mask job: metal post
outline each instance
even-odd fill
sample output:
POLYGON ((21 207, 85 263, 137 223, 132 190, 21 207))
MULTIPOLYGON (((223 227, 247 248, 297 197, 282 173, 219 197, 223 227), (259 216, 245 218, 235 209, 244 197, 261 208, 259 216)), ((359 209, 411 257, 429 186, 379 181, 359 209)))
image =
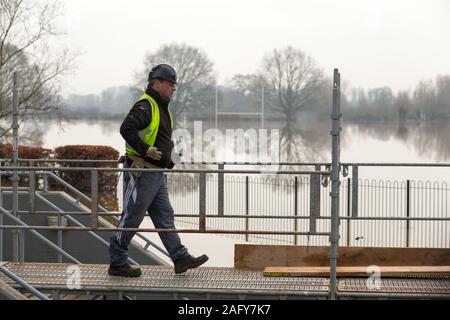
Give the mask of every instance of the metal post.
MULTIPOLYGON (((294 185, 294 216, 297 217, 298 217, 298 178, 299 177, 295 176, 294 185)), ((298 230, 298 219, 295 219, 294 222, 294 231, 297 232, 298 230)), ((297 245, 298 243, 298 238, 295 234, 294 236, 294 244, 297 245)))
MULTIPOLYGON (((410 216, 410 180, 407 180, 406 189, 406 217, 409 218, 410 216)), ((409 247, 410 245, 410 220, 406 220, 406 247, 409 247)))
MULTIPOLYGON (((19 102, 18 93, 18 85, 17 74, 15 71, 13 74, 13 122, 12 126, 13 130, 13 149, 12 154, 13 162, 13 166, 17 168, 18 162, 18 152, 19 140, 18 131, 19 127, 18 122, 18 106, 19 102)), ((18 185, 19 179, 17 170, 14 170, 12 180, 13 189, 12 208, 12 212, 14 216, 20 218, 18 214, 18 185)), ((20 254, 19 253, 19 242, 21 231, 19 230, 11 230, 12 238, 12 258, 14 262, 18 262, 20 254)))
POLYGON ((331 190, 331 216, 330 255, 329 254, 330 262, 330 297, 333 301, 336 299, 337 289, 337 264, 338 252, 337 252, 339 237, 339 209, 340 175, 340 120, 341 116, 340 109, 340 75, 338 69, 334 69, 333 92, 333 104, 332 125, 332 160, 331 183, 332 183, 331 190))
MULTIPOLYGON (((315 209, 314 214, 316 218, 319 218, 321 216, 320 205, 321 197, 320 193, 321 189, 321 180, 320 175, 314 175, 316 176, 315 185, 315 209)), ((315 169, 316 172, 321 171, 321 166, 316 164, 315 169)))
MULTIPOLYGON (((29 198, 29 212, 30 214, 35 213, 35 189, 36 191, 35 180, 36 182, 35 176, 36 176, 34 171, 30 171, 29 174, 29 188, 28 192, 29 198)), ((24 263, 25 259, 25 232, 21 232, 19 239, 20 237, 19 245, 20 243, 19 257, 19 261, 24 263)), ((30 160, 29 165, 31 167, 33 166, 33 162, 31 161, 30 160)))
POLYGON ((91 200, 92 198, 91 207, 91 212, 92 214, 91 219, 91 224, 93 229, 97 229, 98 227, 98 171, 96 170, 92 170, 91 173, 91 200))
POLYGON ((19 234, 19 262, 23 263, 24 261, 25 263, 25 231, 20 231, 19 234))
MULTIPOLYGON (((245 183, 245 197, 246 217, 245 230, 248 231, 249 231, 249 217, 248 219, 249 211, 249 178, 250 177, 246 176, 245 183)), ((249 235, 247 232, 245 235, 246 242, 250 241, 249 240, 249 235)))
MULTIPOLYGON (((35 186, 36 178, 35 171, 30 171, 29 174, 29 210, 30 214, 31 214, 35 213, 36 209, 35 202, 35 198, 36 184, 35 186)), ((30 162, 30 167, 32 167, 32 162, 30 162)))
POLYGON ((43 190, 44 192, 48 192, 48 176, 45 172, 43 176, 43 190))
MULTIPOLYGON (((223 216, 224 214, 224 175, 223 173, 219 173, 218 176, 218 216, 223 216)), ((224 170, 224 165, 223 163, 218 165, 218 169, 220 170, 224 170)))
MULTIPOLYGON (((63 234, 62 230, 58 230, 57 233, 57 243, 58 247, 62 249, 63 247, 63 234)), ((61 227, 62 225, 62 215, 58 213, 57 220, 58 227, 61 227)), ((58 263, 62 263, 63 262, 63 258, 61 253, 58 252, 57 255, 57 259, 58 263)))
MULTIPOLYGON (((351 188, 351 178, 348 178, 347 181, 347 216, 350 217, 351 217, 351 194, 350 196, 351 188)), ((351 218, 347 219, 347 247, 351 246, 350 245, 350 230, 351 224, 350 226, 351 218)))
MULTIPOLYGON (((317 220, 320 216, 320 175, 311 175, 310 178, 310 232, 312 233, 316 232, 317 226, 317 220)), ((315 171, 320 171, 321 167, 320 165, 315 165, 315 171)))
POLYGON ((200 173, 199 178, 199 231, 203 233, 206 229, 206 174, 204 173, 200 173))
POLYGON ((315 209, 316 204, 315 195, 316 197, 315 186, 316 176, 314 175, 310 175, 310 227, 309 229, 311 233, 317 232, 316 231, 316 219, 315 213, 316 207, 315 209))
POLYGON ((358 185, 359 180, 358 173, 358 166, 353 164, 352 169, 352 217, 356 218, 358 215, 358 192, 359 194, 358 185))

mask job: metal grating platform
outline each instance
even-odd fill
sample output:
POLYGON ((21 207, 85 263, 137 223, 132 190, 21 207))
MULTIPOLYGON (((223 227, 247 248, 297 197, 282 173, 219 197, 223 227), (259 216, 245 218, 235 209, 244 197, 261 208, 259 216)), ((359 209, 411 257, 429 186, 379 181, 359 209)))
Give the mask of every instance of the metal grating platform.
POLYGON ((411 294, 445 294, 450 295, 450 276, 444 276, 437 278, 430 278, 430 276, 426 276, 423 278, 418 277, 412 278, 381 278, 378 286, 376 287, 366 285, 367 278, 340 278, 338 284, 338 290, 341 292, 354 292, 377 293, 384 292, 382 293, 411 294))
MULTIPOLYGON (((219 294, 267 295, 292 296, 324 296, 328 295, 329 279, 312 277, 306 278, 298 278, 286 277, 272 278, 264 277, 262 272, 243 270, 238 270, 230 268, 201 268, 190 270, 182 275, 175 275, 173 268, 160 266, 141 266, 143 274, 138 278, 127 278, 108 276, 107 271, 108 265, 88 265, 84 264, 78 266, 80 270, 80 286, 79 290, 84 291, 138 293, 149 292, 183 292, 219 294)), ((73 273, 68 271, 69 264, 6 263, 5 267, 39 290, 56 290, 67 291, 69 278, 73 273)), ((13 285, 13 281, 3 276, 4 280, 13 285)))
MULTIPOLYGON (((68 286, 73 278, 73 274, 68 268, 74 266, 69 264, 52 264, 26 263, 22 264, 7 262, 2 265, 39 290, 52 293, 57 292, 73 293, 78 292, 92 294, 123 297, 125 295, 148 299, 157 298, 216 298, 220 299, 231 298, 248 299, 265 297, 281 299, 294 298, 327 298, 329 289, 329 279, 321 277, 264 277, 262 272, 227 268, 202 268, 191 270, 182 275, 174 275, 173 268, 161 266, 141 266, 143 273, 140 278, 127 278, 108 276, 107 271, 108 265, 79 265, 80 287, 72 290, 68 286)), ((420 277, 412 277, 380 278, 380 288, 371 289, 366 285, 367 278, 338 278, 338 297, 345 298, 439 298, 450 299, 450 276, 435 276, 425 275, 420 277)), ((17 288, 19 286, 1 273, 0 278, 17 288)))

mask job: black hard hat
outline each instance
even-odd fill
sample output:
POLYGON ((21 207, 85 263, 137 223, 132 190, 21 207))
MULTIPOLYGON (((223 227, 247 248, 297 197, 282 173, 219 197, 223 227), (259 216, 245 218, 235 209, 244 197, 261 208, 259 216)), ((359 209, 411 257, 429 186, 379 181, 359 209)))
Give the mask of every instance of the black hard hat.
POLYGON ((159 79, 168 81, 177 84, 177 75, 175 69, 171 66, 167 64, 161 64, 156 66, 150 71, 148 80, 149 82, 154 79, 159 79))

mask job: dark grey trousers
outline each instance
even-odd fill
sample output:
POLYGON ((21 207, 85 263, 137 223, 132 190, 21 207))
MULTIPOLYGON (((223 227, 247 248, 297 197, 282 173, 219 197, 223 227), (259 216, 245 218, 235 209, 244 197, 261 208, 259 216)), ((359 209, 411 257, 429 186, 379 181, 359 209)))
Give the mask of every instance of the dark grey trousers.
MULTIPOLYGON (((174 220, 174 211, 170 203, 166 184, 163 173, 159 172, 147 172, 143 173, 136 179, 135 174, 125 172, 124 175, 126 188, 124 193, 123 210, 121 218, 118 227, 125 228, 138 228, 145 217, 147 211, 155 227, 159 229, 175 229, 174 220)), ((110 254, 110 264, 118 266, 125 264, 128 257, 128 246, 136 232, 119 232, 112 233, 109 250, 110 254)), ((179 235, 176 233, 159 233, 161 240, 173 261, 188 255, 187 248, 182 245, 179 235)))

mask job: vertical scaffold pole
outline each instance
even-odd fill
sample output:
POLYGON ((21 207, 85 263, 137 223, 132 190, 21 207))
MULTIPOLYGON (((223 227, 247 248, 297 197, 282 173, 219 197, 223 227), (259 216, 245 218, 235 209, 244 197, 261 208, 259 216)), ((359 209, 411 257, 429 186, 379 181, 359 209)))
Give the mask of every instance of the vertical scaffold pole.
POLYGON ((340 109, 340 74, 338 69, 334 69, 333 86, 333 100, 332 127, 331 136, 332 134, 332 157, 331 186, 331 224, 330 247, 330 252, 329 256, 330 260, 330 299, 335 300, 337 291, 337 264, 338 252, 337 252, 339 237, 339 203, 340 181, 340 130, 341 132, 340 121, 341 116, 340 109))
MULTIPOLYGON (((15 71, 13 74, 13 113, 12 111, 13 119, 12 127, 13 131, 13 149, 12 154, 13 166, 17 168, 18 162, 18 152, 19 142, 18 131, 19 127, 18 122, 18 106, 19 102, 18 91, 18 83, 17 74, 15 71)), ((12 205, 12 211, 13 215, 19 218, 18 213, 18 196, 19 198, 18 189, 19 179, 17 170, 14 169, 12 179, 13 192, 12 205)), ((17 230, 12 230, 12 258, 14 262, 18 262, 20 257, 19 250, 20 246, 19 241, 21 235, 21 231, 17 230)))

